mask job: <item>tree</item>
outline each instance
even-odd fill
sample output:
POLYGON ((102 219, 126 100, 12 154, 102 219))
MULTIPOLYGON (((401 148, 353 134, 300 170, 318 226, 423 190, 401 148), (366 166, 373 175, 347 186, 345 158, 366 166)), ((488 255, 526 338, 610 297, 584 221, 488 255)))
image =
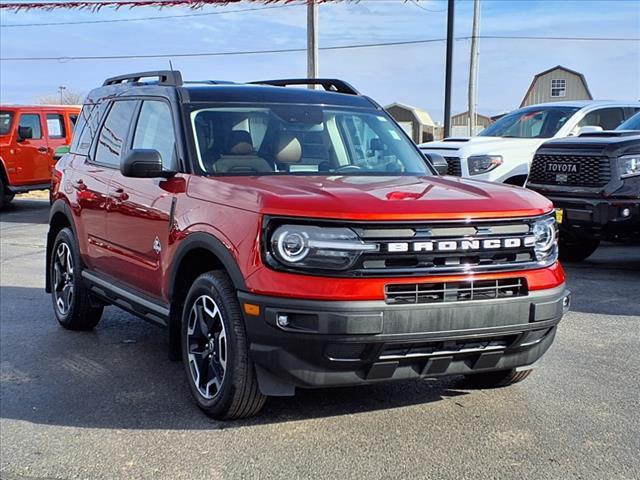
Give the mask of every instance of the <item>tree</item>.
POLYGON ((56 95, 51 95, 43 96, 38 98, 38 104, 71 105, 82 105, 83 101, 85 97, 85 94, 72 90, 65 88, 61 92, 56 95))

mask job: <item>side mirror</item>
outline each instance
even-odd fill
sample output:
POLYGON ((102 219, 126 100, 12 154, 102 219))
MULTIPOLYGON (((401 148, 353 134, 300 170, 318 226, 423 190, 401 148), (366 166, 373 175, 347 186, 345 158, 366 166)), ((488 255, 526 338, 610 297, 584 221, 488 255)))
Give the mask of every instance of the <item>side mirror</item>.
POLYGON ((593 133, 602 132, 603 128, 599 126, 583 126, 578 130, 577 135, 578 136, 582 135, 583 134, 593 133))
POLYGON ((133 149, 121 160, 120 169, 121 173, 126 177, 141 178, 154 178, 161 177, 168 178, 176 172, 169 172, 164 169, 161 156, 157 150, 151 149, 133 149))
POLYGON ((446 175, 448 171, 448 163, 442 155, 434 153, 424 153, 424 154, 438 173, 440 175, 446 175))
POLYGON ((27 139, 32 139, 33 137, 33 131, 31 127, 23 126, 18 126, 18 141, 23 141, 27 139))

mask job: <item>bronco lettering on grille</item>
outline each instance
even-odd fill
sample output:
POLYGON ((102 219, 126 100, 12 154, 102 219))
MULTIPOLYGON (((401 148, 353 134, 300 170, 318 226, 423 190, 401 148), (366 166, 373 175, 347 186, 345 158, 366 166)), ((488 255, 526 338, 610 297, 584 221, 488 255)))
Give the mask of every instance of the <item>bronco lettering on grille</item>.
POLYGON ((535 237, 529 236, 523 238, 519 237, 496 239, 485 239, 481 240, 475 239, 432 241, 400 242, 395 242, 386 244, 386 251, 390 253, 413 252, 413 253, 426 252, 444 252, 467 251, 476 251, 500 249, 510 248, 531 247, 535 246, 535 237))

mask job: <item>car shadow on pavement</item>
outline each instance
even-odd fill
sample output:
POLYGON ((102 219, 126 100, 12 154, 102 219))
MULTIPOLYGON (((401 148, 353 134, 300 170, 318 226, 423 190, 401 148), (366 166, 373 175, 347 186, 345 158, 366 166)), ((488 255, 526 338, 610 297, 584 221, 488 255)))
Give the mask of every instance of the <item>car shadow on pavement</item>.
POLYGON ((44 224, 48 223, 50 206, 48 200, 34 199, 15 199, 0 211, 0 222, 34 224, 44 224))
POLYGON ((588 259, 579 263, 563 263, 567 277, 567 284, 572 293, 572 311, 592 314, 640 316, 640 302, 638 292, 638 286, 640 282, 640 245, 617 244, 605 243, 588 259))
POLYGON ((6 286, 0 289, 0 417, 40 424, 109 429, 218 429, 278 423, 352 414, 419 405, 468 394, 456 387, 457 379, 404 381, 359 387, 313 390, 299 390, 295 397, 269 398, 263 410, 257 417, 233 422, 217 422, 204 415, 195 405, 190 395, 182 362, 169 362, 167 355, 167 340, 165 331, 112 307, 106 309, 103 320, 93 332, 71 332, 59 327, 53 316, 49 296, 41 289, 6 286))

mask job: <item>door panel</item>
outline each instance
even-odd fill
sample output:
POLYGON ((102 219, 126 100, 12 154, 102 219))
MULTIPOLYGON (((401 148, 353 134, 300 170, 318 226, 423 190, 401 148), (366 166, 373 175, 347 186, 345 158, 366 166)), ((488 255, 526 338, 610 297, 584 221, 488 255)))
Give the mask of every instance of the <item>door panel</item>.
POLYGON ((169 244, 171 202, 173 196, 161 187, 167 181, 160 179, 126 178, 119 172, 115 172, 111 179, 109 190, 109 205, 107 209, 106 238, 111 257, 105 273, 157 298, 161 298, 161 279, 163 275, 161 260, 162 252, 169 244))
POLYGON ((15 143, 14 154, 7 161, 7 172, 10 178, 10 182, 15 185, 23 185, 49 183, 51 179, 51 154, 45 134, 42 121, 42 115, 35 112, 21 112, 19 120, 18 127, 30 127, 32 130, 33 138, 20 141, 15 143))

